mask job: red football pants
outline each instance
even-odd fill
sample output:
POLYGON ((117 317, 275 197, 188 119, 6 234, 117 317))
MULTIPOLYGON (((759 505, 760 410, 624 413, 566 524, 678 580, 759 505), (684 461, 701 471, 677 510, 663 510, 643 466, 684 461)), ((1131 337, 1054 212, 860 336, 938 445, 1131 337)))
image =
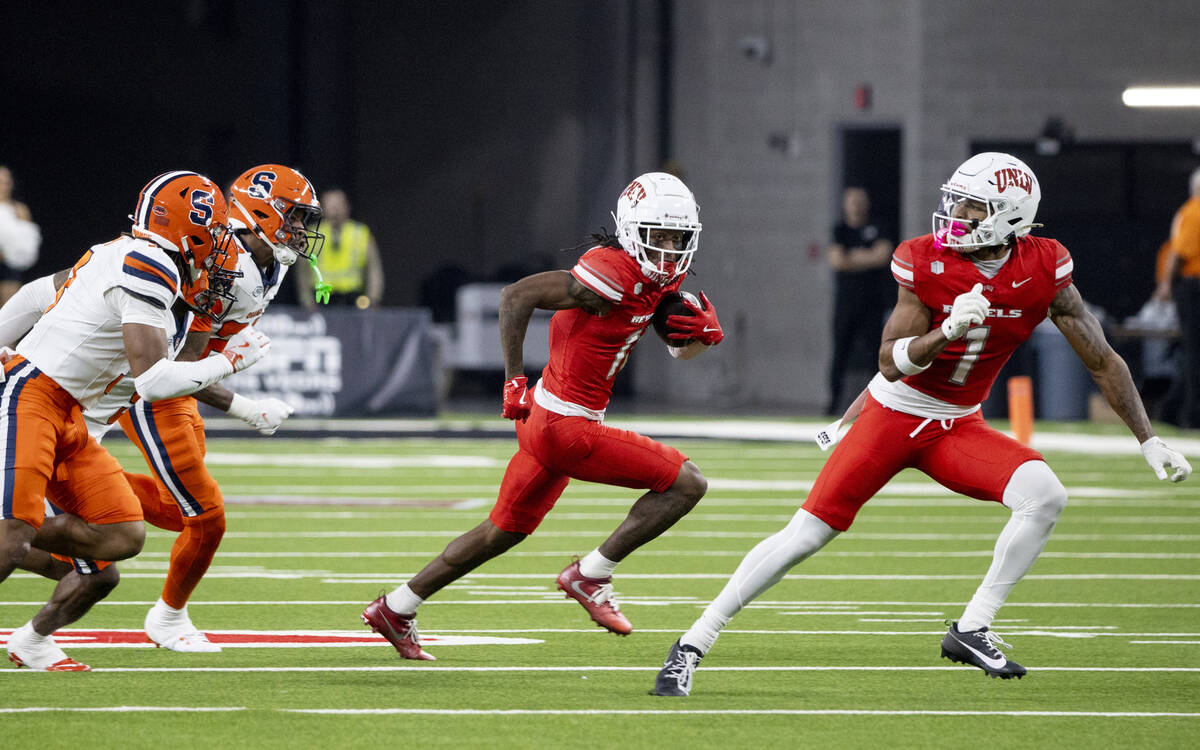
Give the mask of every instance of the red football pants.
POLYGON ((664 492, 675 482, 686 456, 677 450, 634 432, 614 428, 585 418, 558 415, 535 404, 527 420, 515 423, 519 449, 509 463, 501 485, 498 500, 488 518, 501 530, 526 534, 533 532, 561 495, 571 478, 610 485, 664 492))
POLYGON ((823 467, 803 508, 834 528, 844 532, 849 528, 860 508, 903 468, 916 468, 951 490, 977 499, 1001 502, 1004 490, 1014 471, 1025 462, 1043 459, 1040 454, 988 426, 979 412, 953 420, 930 420, 889 409, 869 396, 863 411, 823 467))

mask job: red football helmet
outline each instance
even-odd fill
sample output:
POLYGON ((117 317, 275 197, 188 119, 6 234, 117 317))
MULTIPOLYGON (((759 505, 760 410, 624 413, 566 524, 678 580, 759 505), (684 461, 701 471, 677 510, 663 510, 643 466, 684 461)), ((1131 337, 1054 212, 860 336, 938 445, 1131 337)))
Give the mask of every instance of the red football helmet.
POLYGON ((251 231, 273 249, 276 260, 285 265, 293 265, 299 255, 315 261, 323 245, 324 236, 317 230, 323 213, 312 184, 297 170, 277 164, 265 164, 247 170, 234 181, 231 190, 230 224, 234 229, 251 231))
POLYGON ((219 187, 206 177, 190 171, 172 171, 158 176, 142 189, 134 214, 130 216, 133 236, 152 241, 164 250, 177 256, 181 274, 181 293, 185 300, 207 315, 213 303, 222 296, 229 295, 233 280, 241 274, 237 270, 237 246, 229 230, 227 204, 219 187))

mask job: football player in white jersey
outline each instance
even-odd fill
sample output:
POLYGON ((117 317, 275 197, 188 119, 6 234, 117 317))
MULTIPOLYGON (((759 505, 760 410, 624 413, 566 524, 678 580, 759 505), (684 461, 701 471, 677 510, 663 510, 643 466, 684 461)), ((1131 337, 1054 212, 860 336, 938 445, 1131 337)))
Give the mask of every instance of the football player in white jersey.
MULTIPOLYGON (((172 548, 169 568, 160 598, 145 616, 144 629, 154 643, 179 652, 215 652, 221 650, 192 624, 185 605, 212 561, 226 528, 221 490, 205 466, 204 424, 197 410, 198 401, 238 417, 265 435, 272 435, 293 409, 277 398, 248 399, 216 383, 190 396, 138 404, 119 420, 123 431, 141 449, 153 476, 125 475, 140 500, 147 523, 180 534, 172 548)), ((312 185, 300 172, 282 165, 266 164, 245 171, 230 187, 230 224, 245 251, 239 255, 240 276, 235 280, 230 298, 215 304, 211 316, 197 316, 193 331, 212 331, 202 356, 226 351, 232 340, 258 333, 255 324, 275 296, 289 267, 302 257, 315 260, 324 238, 316 231, 322 212, 312 185)), ((186 350, 180 357, 196 356, 186 350)))
MULTIPOLYGON (((224 532, 223 501, 215 481, 204 466, 204 426, 196 408, 196 400, 237 416, 265 435, 272 435, 293 409, 278 398, 248 399, 215 384, 188 397, 136 403, 128 413, 117 415, 122 428, 143 453, 154 476, 125 473, 141 504, 146 521, 163 529, 182 532, 174 545, 163 595, 147 615, 144 624, 148 637, 157 644, 180 652, 213 652, 221 650, 191 623, 185 603, 208 567, 224 532)), ((210 315, 195 315, 176 358, 185 362, 241 345, 245 339, 266 340, 253 326, 276 295, 287 269, 299 258, 316 259, 323 238, 316 230, 321 211, 311 184, 297 170, 271 163, 247 170, 231 186, 230 224, 243 251, 238 254, 238 275, 228 293, 212 302, 210 315)), ((111 591, 116 570, 86 559, 73 559, 75 574, 65 564, 30 554, 21 567, 53 578, 63 578, 62 607, 83 607, 82 612, 111 591)), ((0 346, 19 340, 42 314, 66 279, 66 271, 27 284, 0 312, 0 346)), ((84 413, 90 429, 97 440, 111 427, 112 399, 84 413)))
MULTIPOLYGON (((142 189, 130 235, 94 247, 79 260, 53 302, 4 365, 5 380, 0 391, 0 446, 5 462, 0 478, 0 581, 25 559, 33 546, 63 556, 112 561, 138 554, 145 538, 140 505, 115 459, 89 435, 81 412, 108 399, 126 404, 173 397, 199 390, 260 359, 267 345, 254 341, 194 363, 171 361, 168 340, 182 338, 187 301, 208 311, 236 273, 236 248, 231 244, 224 196, 216 185, 198 173, 181 171, 162 174, 142 189), (51 524, 43 524, 45 498, 65 512, 51 524)), ((85 671, 87 667, 66 657, 49 636, 82 612, 60 606, 54 618, 39 616, 13 633, 8 642, 9 658, 19 665, 46 671, 85 671)))

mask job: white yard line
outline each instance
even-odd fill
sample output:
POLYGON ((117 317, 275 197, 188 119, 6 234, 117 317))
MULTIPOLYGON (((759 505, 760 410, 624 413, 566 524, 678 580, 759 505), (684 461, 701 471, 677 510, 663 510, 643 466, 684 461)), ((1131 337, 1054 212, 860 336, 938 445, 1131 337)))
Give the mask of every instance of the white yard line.
MULTIPOLYGON (((110 706, 108 707, 42 707, 0 708, 0 714, 51 712, 75 712, 90 713, 94 712, 111 713, 168 712, 230 712, 245 711, 247 707, 208 707, 154 706, 110 706)), ((1 670, 7 672, 16 670, 1 670)), ((18 670, 23 672, 27 670, 18 670)))
MULTIPOLYGON (((465 672, 475 673, 546 672, 584 673, 591 672, 632 672, 651 673, 659 671, 659 666, 433 666, 400 664, 375 666, 271 667, 97 667, 91 670, 98 673, 300 673, 343 672, 465 672)), ((934 672, 972 670, 970 666, 943 666, 875 665, 868 666, 704 666, 703 672, 934 672)), ((1138 673, 1198 673, 1200 668, 1177 667, 1030 667, 1029 672, 1138 673)), ((30 670, 0 669, 0 675, 38 674, 30 670)))
POLYGON ((600 709, 435 709, 391 708, 387 709, 277 709, 289 713, 336 715, 437 715, 460 716, 514 716, 518 715, 555 716, 668 716, 672 715, 739 716, 932 716, 961 717, 998 716, 1034 718, 1162 718, 1166 717, 1189 718, 1200 718, 1200 713, 1164 712, 1037 711, 893 710, 843 709, 690 709, 668 710, 600 709))

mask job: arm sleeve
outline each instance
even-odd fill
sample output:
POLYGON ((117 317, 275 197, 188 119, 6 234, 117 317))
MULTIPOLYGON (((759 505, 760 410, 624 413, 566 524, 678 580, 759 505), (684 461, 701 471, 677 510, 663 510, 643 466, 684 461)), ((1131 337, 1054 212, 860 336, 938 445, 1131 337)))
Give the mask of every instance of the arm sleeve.
POLYGON ((12 348, 25 336, 50 305, 54 302, 56 293, 52 275, 48 275, 24 285, 0 308, 0 345, 12 348))
POLYGON ((181 362, 164 359, 160 360, 133 381, 138 394, 147 401, 154 401, 192 394, 209 386, 233 373, 233 366, 226 357, 218 355, 191 362, 181 362))

